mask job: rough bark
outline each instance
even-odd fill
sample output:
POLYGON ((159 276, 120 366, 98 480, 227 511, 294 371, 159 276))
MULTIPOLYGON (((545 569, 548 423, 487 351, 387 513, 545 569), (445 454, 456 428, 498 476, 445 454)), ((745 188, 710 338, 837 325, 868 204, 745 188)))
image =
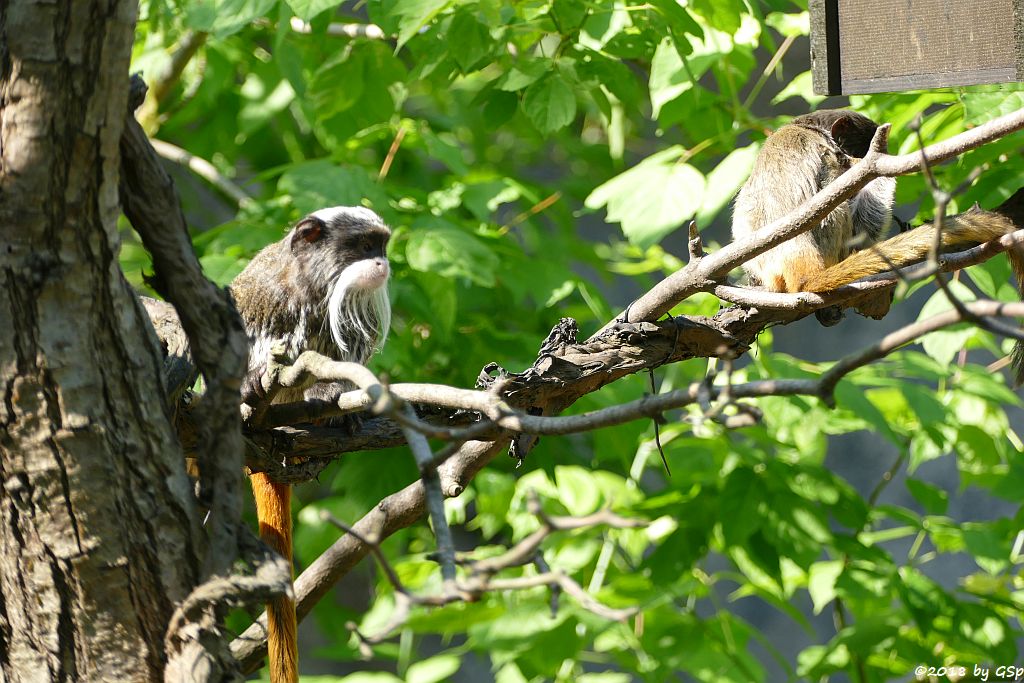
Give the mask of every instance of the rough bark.
POLYGON ((55 3, 14 0, 0 4, 0 375, 0 475, 4 488, 0 501, 0 680, 155 680, 163 676, 165 631, 174 607, 198 581, 202 552, 197 512, 161 387, 160 350, 143 310, 121 276, 116 259, 117 241, 119 143, 126 109, 128 65, 136 7, 129 0, 79 0, 55 3))

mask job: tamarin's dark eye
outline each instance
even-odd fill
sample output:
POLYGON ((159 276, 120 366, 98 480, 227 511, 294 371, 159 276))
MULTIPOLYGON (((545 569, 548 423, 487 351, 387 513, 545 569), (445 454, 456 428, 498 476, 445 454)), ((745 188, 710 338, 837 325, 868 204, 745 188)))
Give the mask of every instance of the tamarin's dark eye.
POLYGON ((369 239, 361 240, 360 247, 364 254, 368 254, 373 251, 373 244, 369 239))

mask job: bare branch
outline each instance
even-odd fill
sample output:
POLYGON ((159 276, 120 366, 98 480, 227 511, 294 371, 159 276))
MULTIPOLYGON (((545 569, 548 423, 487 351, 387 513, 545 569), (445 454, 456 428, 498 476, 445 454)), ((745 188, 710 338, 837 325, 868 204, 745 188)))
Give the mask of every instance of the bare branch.
MULTIPOLYGON (((821 376, 817 393, 831 406, 833 392, 838 381, 857 368, 884 357, 904 345, 913 342, 928 333, 965 321, 965 316, 960 311, 953 309, 924 320, 913 323, 884 336, 880 341, 838 361, 832 368, 821 376)), ((1024 303, 1009 303, 983 300, 963 304, 968 316, 1003 316, 1024 317, 1024 303)))
POLYGON ((152 137, 150 141, 157 153, 162 157, 186 167, 194 173, 208 182, 223 194, 235 202, 240 207, 250 204, 253 200, 244 190, 230 179, 220 173, 212 163, 170 143, 152 137))
MULTIPOLYGON (((376 40, 382 40, 387 38, 385 32, 375 24, 345 23, 331 22, 326 29, 326 35, 337 37, 358 38, 364 38, 376 40)), ((312 34, 313 30, 311 24, 293 16, 290 20, 290 26, 294 32, 305 34, 312 34)))
MULTIPOLYGON (((239 384, 247 362, 248 342, 241 320, 228 294, 206 279, 193 250, 173 181, 168 177, 141 127, 129 111, 120 143, 122 169, 121 198, 124 211, 152 256, 155 275, 151 283, 176 309, 188 338, 192 354, 206 381, 205 409, 199 423, 199 453, 201 493, 210 512, 211 547, 218 549, 207 557, 207 574, 226 574, 236 555, 236 530, 241 511, 241 492, 238 474, 244 450, 238 411, 239 384)), ((145 89, 136 87, 136 96, 145 89)))
MULTIPOLYGON (((625 518, 605 510, 583 517, 564 517, 552 518, 543 514, 536 494, 531 492, 529 506, 542 522, 541 527, 507 551, 496 557, 474 560, 462 557, 458 563, 467 569, 467 577, 457 581, 453 576, 439 594, 414 595, 405 588, 381 551, 378 540, 362 537, 352 529, 327 514, 321 515, 369 546, 395 590, 395 607, 386 623, 373 635, 362 634, 353 623, 348 626, 359 638, 364 654, 370 655, 368 646, 383 642, 407 622, 414 606, 442 606, 458 601, 476 601, 485 593, 497 590, 520 590, 546 586, 559 588, 575 598, 585 609, 610 620, 624 620, 637 613, 638 608, 616 609, 603 605, 565 573, 548 569, 539 554, 539 545, 553 533, 563 530, 583 528, 603 524, 620 528, 634 528, 648 525, 645 520, 625 518), (500 579, 493 576, 503 570, 523 566, 534 561, 543 565, 542 574, 500 579)), ((454 560, 454 552, 449 558, 441 557, 442 562, 454 560)))
POLYGON ((695 220, 691 220, 688 226, 688 250, 690 262, 697 261, 705 255, 702 239, 695 220))
POLYGON ((180 78, 185 68, 206 41, 208 34, 200 31, 189 31, 177 42, 165 67, 154 74, 146 74, 151 86, 145 101, 139 108, 138 118, 145 131, 154 132, 159 126, 159 109, 160 105, 180 78))
POLYGON ((165 637, 165 651, 169 654, 165 680, 195 680, 195 672, 205 669, 218 670, 217 661, 231 662, 233 658, 227 653, 226 637, 219 617, 227 607, 263 604, 273 597, 291 593, 291 567, 279 554, 271 550, 243 526, 238 533, 242 557, 246 560, 248 572, 238 572, 223 576, 214 576, 197 586, 178 606, 170 619, 165 637))
MULTIPOLYGON (((369 547, 352 536, 346 535, 336 542, 310 565, 295 581, 295 589, 298 619, 303 619, 317 602, 326 594, 339 578, 348 572, 370 551, 369 547)), ((377 533, 382 540, 417 521, 425 511, 425 498, 422 482, 418 480, 382 500, 353 527, 366 537, 377 533)), ((450 498, 459 495, 467 484, 482 468, 507 447, 508 439, 491 442, 470 442, 440 467, 439 472, 444 494, 450 498)), ((244 672, 250 672, 259 666, 266 652, 265 628, 266 620, 264 615, 232 643, 232 651, 244 672)))
MULTIPOLYGON (((660 317, 680 301, 705 288, 705 283, 723 277, 732 269, 775 246, 810 229, 842 202, 848 199, 871 180, 881 176, 895 176, 909 173, 917 169, 921 158, 921 152, 893 157, 884 153, 890 125, 884 124, 877 129, 869 154, 793 212, 744 238, 736 240, 719 250, 667 277, 629 307, 627 311, 615 318, 631 322, 654 320, 660 317)), ((942 161, 1024 128, 1024 109, 1000 117, 924 149, 922 154, 931 163, 942 161)), ((608 323, 591 338, 596 338, 609 329, 613 323, 608 323)))
POLYGON ((403 430, 420 472, 420 476, 425 494, 425 501, 429 518, 436 538, 441 567, 444 595, 455 595, 455 552, 451 531, 447 523, 444 508, 444 497, 433 454, 427 441, 423 434, 407 424, 416 419, 409 406, 400 406, 399 411, 406 413, 407 422, 403 426, 403 430))

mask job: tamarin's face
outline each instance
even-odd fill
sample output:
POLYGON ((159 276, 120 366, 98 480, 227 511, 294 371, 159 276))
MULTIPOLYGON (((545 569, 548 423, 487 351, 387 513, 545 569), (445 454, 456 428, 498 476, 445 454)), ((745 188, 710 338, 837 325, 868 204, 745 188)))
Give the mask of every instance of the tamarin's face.
POLYGON ((308 274, 314 279, 328 282, 331 287, 343 282, 343 287, 350 292, 370 292, 386 285, 390 274, 389 264, 386 255, 386 247, 391 233, 380 217, 371 210, 361 207, 332 207, 319 210, 302 219, 293 229, 290 241, 293 254, 303 257, 308 274))
POLYGON ((319 210, 300 220, 287 238, 296 266, 302 272, 295 281, 310 290, 304 293, 324 308, 310 311, 311 315, 325 317, 342 359, 365 362, 374 349, 381 347, 389 332, 391 313, 387 287, 390 271, 385 248, 392 233, 377 214, 363 207, 332 207, 319 210))

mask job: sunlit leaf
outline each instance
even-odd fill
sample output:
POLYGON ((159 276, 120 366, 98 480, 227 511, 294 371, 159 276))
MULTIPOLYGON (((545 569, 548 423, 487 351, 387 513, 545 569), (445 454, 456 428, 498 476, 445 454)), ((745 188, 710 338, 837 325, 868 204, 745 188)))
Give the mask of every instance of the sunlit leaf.
POLYGON ((431 21, 442 11, 452 4, 452 0, 397 0, 389 13, 399 18, 398 24, 399 28, 397 46, 401 48, 406 43, 423 27, 431 21))
POLYGON ((699 227, 707 226, 711 221, 734 197, 750 173, 760 145, 755 143, 731 152, 707 175, 705 192, 700 210, 696 218, 699 227))
POLYGON ((461 665, 460 659, 452 655, 441 655, 413 663, 406 672, 406 683, 439 683, 446 680, 458 671, 461 665))
POLYGON ((488 287, 493 285, 498 259, 479 239, 463 231, 436 221, 432 221, 415 227, 409 237, 406 247, 406 255, 410 267, 425 272, 432 272, 445 277, 464 277, 481 286, 488 287))
POLYGON ((556 131, 572 122, 576 113, 576 102, 572 87, 564 78, 557 74, 551 74, 527 88, 522 103, 522 107, 527 116, 540 132, 547 133, 556 131))
POLYGON ((705 179, 698 170, 687 164, 677 162, 682 150, 674 147, 651 156, 629 170, 599 186, 585 200, 589 208, 607 207, 607 219, 611 222, 620 222, 624 233, 631 242, 642 247, 651 246, 695 214, 703 198, 705 179))
POLYGON ((817 562, 810 566, 808 577, 808 591, 812 600, 815 614, 820 614, 825 607, 835 599, 836 595, 835 587, 836 581, 843 569, 843 561, 829 561, 817 562))
POLYGON ((296 16, 305 21, 308 21, 327 10, 338 6, 337 0, 287 0, 287 2, 296 16))

